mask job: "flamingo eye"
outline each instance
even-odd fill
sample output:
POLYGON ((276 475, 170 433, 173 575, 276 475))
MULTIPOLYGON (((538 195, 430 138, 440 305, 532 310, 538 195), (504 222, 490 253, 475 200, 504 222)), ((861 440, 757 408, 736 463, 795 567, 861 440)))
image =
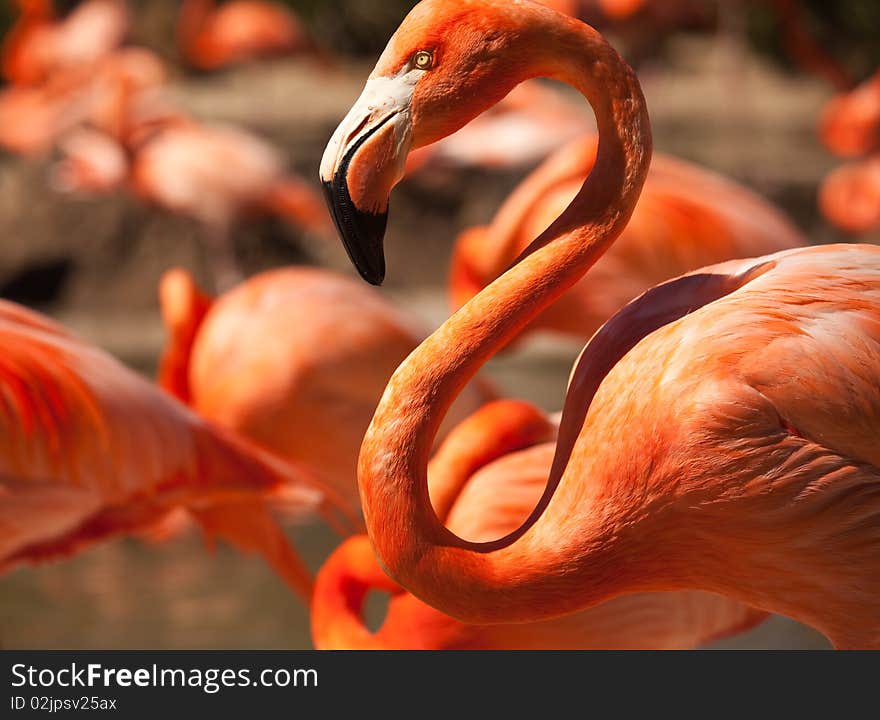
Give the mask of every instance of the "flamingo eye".
POLYGON ((412 60, 412 63, 414 67, 420 70, 430 70, 434 64, 434 57, 432 52, 423 50, 415 53, 412 60))

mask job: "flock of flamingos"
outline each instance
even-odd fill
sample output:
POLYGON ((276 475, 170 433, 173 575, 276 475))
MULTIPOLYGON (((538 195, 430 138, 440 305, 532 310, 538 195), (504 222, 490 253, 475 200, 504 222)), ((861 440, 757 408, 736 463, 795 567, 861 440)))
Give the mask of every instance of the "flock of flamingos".
MULTIPOLYGON (((207 535, 262 556, 311 608, 314 642, 318 648, 690 648, 749 629, 776 612, 821 630, 837 648, 880 648, 880 250, 870 245, 812 246, 778 209, 737 183, 675 158, 654 153, 648 112, 636 75, 600 34, 577 18, 586 8, 614 19, 650 10, 651 0, 540 3, 527 0, 422 0, 403 21, 324 153, 318 184, 288 174, 282 153, 242 129, 198 122, 164 99, 165 67, 150 51, 124 44, 130 20, 123 0, 88 0, 60 19, 49 0, 17 0, 21 16, 4 45, 0 145, 14 154, 57 153, 50 181, 65 192, 120 192, 201 221, 220 296, 205 293, 183 269, 168 270, 158 291, 169 339, 155 385, 44 316, 3 300, 0 308, 0 570, 65 557, 119 534, 166 536, 194 522, 207 535), (336 228, 358 273, 374 286, 386 276, 383 243, 390 191, 409 174, 429 171, 439 155, 487 165, 505 160, 491 142, 512 125, 556 138, 545 161, 517 188, 488 226, 466 230, 455 244, 448 285, 454 314, 430 337, 366 283, 316 268, 287 267, 242 280, 227 240, 233 224, 255 213, 273 213, 325 236, 336 228), (498 393, 477 373, 493 355, 535 330, 552 330, 587 342, 571 374, 564 409, 555 416, 498 393), (283 530, 284 522, 318 515, 344 538, 314 579, 283 530), (583 135, 580 113, 533 80, 544 76, 572 85, 593 105, 598 134, 583 135), (376 633, 363 620, 364 601, 373 590, 391 594, 387 617, 376 633)), ((880 74, 860 87, 839 90, 819 120, 823 142, 847 161, 824 182, 818 197, 828 219, 851 231, 880 226, 880 74)), ((206 71, 280 52, 328 58, 289 11, 264 2, 184 0, 179 17, 180 54, 193 66, 206 71)), ((828 70, 828 59, 798 35, 804 66, 828 70)))

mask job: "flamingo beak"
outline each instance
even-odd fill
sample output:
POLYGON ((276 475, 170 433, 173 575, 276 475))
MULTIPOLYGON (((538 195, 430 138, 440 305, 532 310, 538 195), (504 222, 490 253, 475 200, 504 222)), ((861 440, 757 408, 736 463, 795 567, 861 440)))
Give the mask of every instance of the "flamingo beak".
POLYGON ((350 259, 364 280, 374 285, 382 285, 385 275, 384 238, 387 223, 389 195, 404 174, 406 159, 412 144, 412 136, 409 110, 416 78, 410 72, 393 78, 379 77, 369 80, 361 97, 337 129, 326 149, 321 166, 321 179, 329 209, 350 259))

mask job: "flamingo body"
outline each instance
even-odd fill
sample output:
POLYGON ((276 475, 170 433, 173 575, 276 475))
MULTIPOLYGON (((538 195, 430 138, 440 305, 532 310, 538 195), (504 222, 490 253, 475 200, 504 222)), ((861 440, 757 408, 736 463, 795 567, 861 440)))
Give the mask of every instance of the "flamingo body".
POLYGON ((880 152, 867 159, 849 163, 834 170, 823 180, 819 197, 820 207, 824 215, 837 226, 850 233, 860 233, 870 231, 880 227, 880 152))
MULTIPOLYGON (((344 277, 316 268, 287 268, 257 275, 213 302, 180 270, 164 279, 163 306, 171 340, 162 365, 161 384, 189 403, 200 415, 234 430, 283 456, 296 459, 328 481, 355 506, 358 502, 355 485, 358 448, 384 387, 399 363, 417 346, 420 336, 413 323, 374 292, 344 277)), ((477 390, 464 399, 456 417, 474 410, 482 398, 477 390)))
POLYGON ((301 22, 292 12, 278 4, 259 0, 233 0, 217 7, 209 0, 187 0, 181 13, 180 44, 184 56, 194 67, 204 70, 215 70, 251 59, 289 53, 309 47, 310 41, 301 22))
MULTIPOLYGON (((617 241, 596 264, 588 278, 580 282, 531 324, 530 328, 551 330, 587 339, 621 307, 657 283, 706 265, 739 257, 750 257, 806 245, 806 240, 783 214, 748 190, 720 176, 675 158, 656 154, 632 219, 617 241)), ((453 307, 457 310, 503 272, 530 243, 555 220, 574 198, 594 164, 597 144, 594 136, 573 141, 548 160, 519 186, 488 227, 468 230, 456 242, 449 285, 453 307)))
POLYGON ((162 129, 144 142, 134 153, 131 182, 136 193, 146 200, 168 209, 194 218, 207 225, 226 228, 243 215, 252 212, 275 211, 308 227, 326 228, 326 214, 317 195, 306 183, 285 173, 282 155, 269 144, 252 134, 234 127, 203 124, 182 120, 162 129))
POLYGON ((830 100, 824 109, 820 123, 820 135, 825 145, 836 154, 845 157, 856 157, 880 150, 880 72, 877 73, 851 92, 838 94, 830 100))
POLYGON ((11 83, 19 85, 35 85, 46 81, 59 71, 90 67, 119 46, 128 32, 129 17, 123 0, 90 0, 81 4, 64 20, 56 20, 50 0, 20 0, 22 14, 17 26, 11 31, 3 50, 3 73, 11 83))

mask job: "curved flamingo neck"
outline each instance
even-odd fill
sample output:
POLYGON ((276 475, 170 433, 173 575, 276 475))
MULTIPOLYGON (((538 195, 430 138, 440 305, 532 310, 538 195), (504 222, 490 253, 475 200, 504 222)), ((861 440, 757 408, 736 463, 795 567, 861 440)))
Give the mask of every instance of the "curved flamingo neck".
POLYGON ((383 573, 372 552, 368 538, 362 535, 349 538, 328 559, 316 578, 312 604, 311 622, 314 645, 319 649, 377 650, 382 649, 393 649, 393 643, 384 642, 382 630, 374 634, 366 627, 363 617, 363 609, 368 593, 374 590, 392 593, 400 592, 400 588, 383 573))
POLYGON ((456 427, 445 440, 432 459, 428 469, 430 498, 437 517, 444 523, 462 491, 474 474, 482 468, 503 456, 554 439, 555 425, 545 413, 528 403, 511 400, 501 400, 489 403, 456 427))
POLYGON ((581 547, 589 546, 590 528, 578 528, 579 537, 561 537, 544 512, 562 475, 568 456, 557 457, 543 502, 519 532, 489 545, 465 542, 446 529, 434 513, 428 495, 426 467, 434 437, 452 401, 485 362, 527 324, 584 275, 626 226, 636 203, 650 164, 652 142, 646 104, 634 73, 604 39, 589 26, 525 4, 517 15, 524 27, 544 26, 544 47, 536 47, 533 33, 522 33, 528 42, 511 41, 510 51, 522 57, 520 81, 543 74, 578 88, 593 106, 599 130, 599 148, 595 168, 577 196, 560 218, 526 250, 517 264, 478 295, 431 336, 401 366, 391 380, 362 446, 359 476, 365 519, 375 548, 390 575, 418 597, 461 620, 476 624, 534 619, 535 613, 558 614, 611 595, 608 582, 585 583, 583 577, 564 570, 571 563, 564 546, 577 540, 581 547), (557 604, 547 608, 547 591, 557 604))
POLYGON ((166 273, 160 282, 159 295, 161 312, 167 335, 167 343, 160 359, 158 377, 159 385, 186 405, 191 403, 190 368, 194 346, 203 322, 214 303, 214 299, 201 290, 190 275, 182 270, 176 269, 166 273))

